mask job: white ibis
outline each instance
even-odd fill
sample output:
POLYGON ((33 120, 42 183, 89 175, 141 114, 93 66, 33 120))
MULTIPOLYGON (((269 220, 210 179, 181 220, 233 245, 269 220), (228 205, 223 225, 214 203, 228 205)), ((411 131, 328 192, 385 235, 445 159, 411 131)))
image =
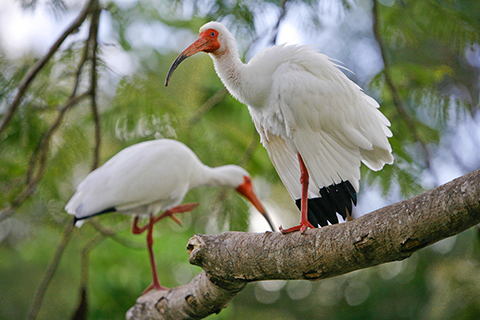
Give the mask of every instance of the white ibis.
POLYGON ((275 168, 288 191, 301 211, 300 225, 285 230, 281 229, 284 233, 316 227, 338 222, 337 212, 344 218, 351 216, 353 202, 356 206, 356 194, 359 190, 360 168, 361 162, 374 171, 382 169, 384 165, 393 163, 392 149, 387 138, 392 136, 388 119, 378 110, 378 103, 341 72, 338 66, 325 55, 317 52, 307 46, 295 45, 281 45, 267 48, 258 53, 246 65, 240 60, 235 39, 223 24, 211 21, 200 28, 199 38, 179 55, 172 65, 165 81, 166 87, 173 72, 184 59, 202 51, 208 53, 213 60, 216 72, 230 93, 238 100, 247 105, 256 128, 275 168))
POLYGON ((243 168, 235 165, 228 165, 214 168, 204 165, 193 152, 184 144, 174 140, 160 139, 136 144, 124 149, 107 161, 104 165, 93 171, 80 183, 75 194, 67 204, 65 208, 68 213, 75 216, 74 220, 77 225, 81 224, 82 220, 107 212, 116 212, 135 215, 132 230, 133 234, 139 234, 148 229, 147 238, 147 244, 154 282, 145 291, 152 289, 162 289, 158 279, 152 247, 153 242, 152 233, 154 224, 163 218, 168 216, 180 223, 173 214, 191 210, 199 204, 195 203, 180 205, 188 191, 194 188, 202 186, 225 186, 233 188, 248 199, 267 220, 273 231, 273 226, 263 206, 254 192, 251 177, 243 168), (138 217, 142 215, 151 217, 149 223, 143 227, 138 227, 138 217), (163 214, 157 217, 153 215, 163 210, 163 214))

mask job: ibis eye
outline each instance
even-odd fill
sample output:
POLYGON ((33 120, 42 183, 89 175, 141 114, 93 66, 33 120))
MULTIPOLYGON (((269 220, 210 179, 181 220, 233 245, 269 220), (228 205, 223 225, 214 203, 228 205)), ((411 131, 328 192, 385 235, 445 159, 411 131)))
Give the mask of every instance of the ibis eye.
POLYGON ((214 37, 215 36, 215 32, 211 32, 211 36, 214 37))

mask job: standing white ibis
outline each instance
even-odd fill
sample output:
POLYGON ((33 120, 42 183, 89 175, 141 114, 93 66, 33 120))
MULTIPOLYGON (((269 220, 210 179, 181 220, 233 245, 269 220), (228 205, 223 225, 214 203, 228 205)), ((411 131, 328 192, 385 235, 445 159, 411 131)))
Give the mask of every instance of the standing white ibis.
POLYGON ((154 224, 165 217, 169 216, 180 224, 173 214, 192 210, 198 203, 180 205, 188 191, 194 188, 202 186, 225 186, 233 188, 248 199, 266 219, 273 230, 273 226, 263 206, 254 192, 251 177, 243 168, 235 165, 228 165, 214 168, 204 165, 198 158, 191 149, 182 143, 174 140, 160 139, 136 144, 124 149, 107 161, 104 165, 93 171, 80 183, 75 194, 67 204, 65 208, 68 213, 75 216, 74 221, 78 226, 85 219, 107 212, 116 212, 135 215, 131 233, 139 234, 148 229, 147 244, 154 282, 145 291, 164 288, 159 284, 152 247, 153 242, 152 233, 154 224), (138 227, 138 216, 150 216, 150 222, 144 227, 138 227), (153 215, 164 210, 163 214, 156 217, 153 215))
POLYGON ((247 105, 256 128, 275 168, 288 191, 301 211, 300 225, 285 230, 281 229, 284 233, 316 227, 338 222, 337 212, 345 219, 351 215, 353 202, 356 206, 356 194, 359 190, 360 168, 361 162, 374 171, 382 169, 384 165, 393 163, 392 149, 387 138, 392 136, 388 119, 378 110, 379 106, 375 100, 364 93, 361 88, 345 76, 327 56, 302 45, 281 45, 267 48, 258 53, 246 65, 240 60, 235 39, 223 24, 211 21, 200 28, 199 38, 179 55, 172 65, 165 81, 166 87, 173 72, 184 59, 202 51, 208 53, 213 60, 216 72, 230 93, 238 100, 247 105))

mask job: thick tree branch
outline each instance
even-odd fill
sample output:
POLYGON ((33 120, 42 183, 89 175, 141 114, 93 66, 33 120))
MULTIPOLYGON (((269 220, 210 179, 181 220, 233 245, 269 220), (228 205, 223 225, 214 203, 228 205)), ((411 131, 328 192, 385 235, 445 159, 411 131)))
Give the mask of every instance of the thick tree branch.
POLYGON ((230 283, 223 282, 222 285, 218 285, 211 281, 203 270, 189 284, 174 288, 168 291, 164 290, 153 290, 139 298, 135 307, 131 308, 126 315, 126 319, 201 319, 213 313, 219 313, 226 305, 232 299, 245 287, 246 283, 237 281, 230 283))
POLYGON ((190 263, 203 267, 203 272, 187 285, 166 291, 155 291, 139 298, 136 305, 129 310, 126 319, 196 319, 204 317, 207 312, 218 312, 218 307, 224 307, 233 297, 224 292, 236 293, 248 282, 264 280, 285 279, 303 279, 314 280, 327 278, 392 261, 405 259, 421 248, 463 231, 480 222, 480 170, 476 170, 453 181, 412 198, 375 211, 354 221, 312 230, 306 230, 305 234, 295 233, 284 235, 278 232, 258 234, 235 232, 229 232, 218 235, 196 235, 189 240, 188 249, 190 263), (202 305, 201 298, 207 295, 214 300, 202 305))

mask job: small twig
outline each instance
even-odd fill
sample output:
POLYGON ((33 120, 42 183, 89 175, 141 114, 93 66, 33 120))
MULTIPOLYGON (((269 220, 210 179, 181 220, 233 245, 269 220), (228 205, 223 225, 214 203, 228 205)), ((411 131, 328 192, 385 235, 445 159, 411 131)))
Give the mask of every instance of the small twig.
POLYGON ((64 250, 71 236, 73 229, 73 224, 72 219, 68 219, 66 223, 65 230, 62 238, 57 247, 50 263, 35 294, 34 299, 28 312, 26 318, 26 320, 35 319, 41 305, 44 295, 49 284, 58 266, 64 250))
MULTIPOLYGON (((116 234, 120 231, 118 230, 114 230, 116 231, 106 229, 102 226, 94 219, 93 218, 90 222, 93 227, 101 234, 105 236, 110 238, 116 242, 128 248, 136 250, 142 250, 146 249, 144 245, 139 243, 126 240, 126 239, 119 236, 116 234)), ((123 224, 122 227, 116 229, 123 229, 123 224)), ((130 224, 130 222, 127 223, 130 224)))
POLYGON ((419 142, 424 152, 426 167, 430 169, 431 168, 430 159, 430 153, 425 142, 418 133, 415 123, 408 114, 398 90, 392 79, 390 71, 390 64, 387 55, 387 51, 380 29, 380 17, 377 0, 373 0, 373 32, 380 49, 382 59, 384 63, 384 68, 383 73, 385 78, 386 84, 390 91, 392 96, 393 102, 399 113, 406 123, 409 128, 410 133, 413 135, 414 140, 419 142))
POLYGON ((220 102, 224 99, 228 92, 226 88, 224 86, 220 89, 204 103, 201 107, 197 109, 193 116, 192 116, 188 122, 188 126, 190 126, 194 125, 207 113, 220 102))
POLYGON ((107 235, 101 233, 99 234, 98 234, 93 238, 82 248, 81 255, 81 288, 85 288, 87 287, 88 277, 88 256, 91 250, 97 246, 99 244, 105 239, 106 239, 107 235))
POLYGON ((260 140, 257 130, 253 130, 253 133, 252 138, 247 148, 243 154, 241 159, 237 162, 237 165, 242 166, 244 166, 251 158, 256 149, 259 144, 260 140))
POLYGON ((80 13, 67 29, 52 46, 46 55, 42 59, 38 60, 21 81, 17 89, 16 95, 9 108, 0 121, 0 137, 2 134, 19 105, 28 87, 39 72, 46 64, 55 53, 67 37, 80 27, 86 18, 91 9, 92 3, 98 0, 89 0, 85 5, 80 13))
POLYGON ((75 96, 77 93, 78 88, 80 83, 80 79, 83 69, 88 58, 89 47, 88 44, 89 40, 88 38, 85 42, 85 47, 84 45, 82 56, 79 63, 75 77, 75 79, 74 86, 72 90, 71 97, 75 96))

